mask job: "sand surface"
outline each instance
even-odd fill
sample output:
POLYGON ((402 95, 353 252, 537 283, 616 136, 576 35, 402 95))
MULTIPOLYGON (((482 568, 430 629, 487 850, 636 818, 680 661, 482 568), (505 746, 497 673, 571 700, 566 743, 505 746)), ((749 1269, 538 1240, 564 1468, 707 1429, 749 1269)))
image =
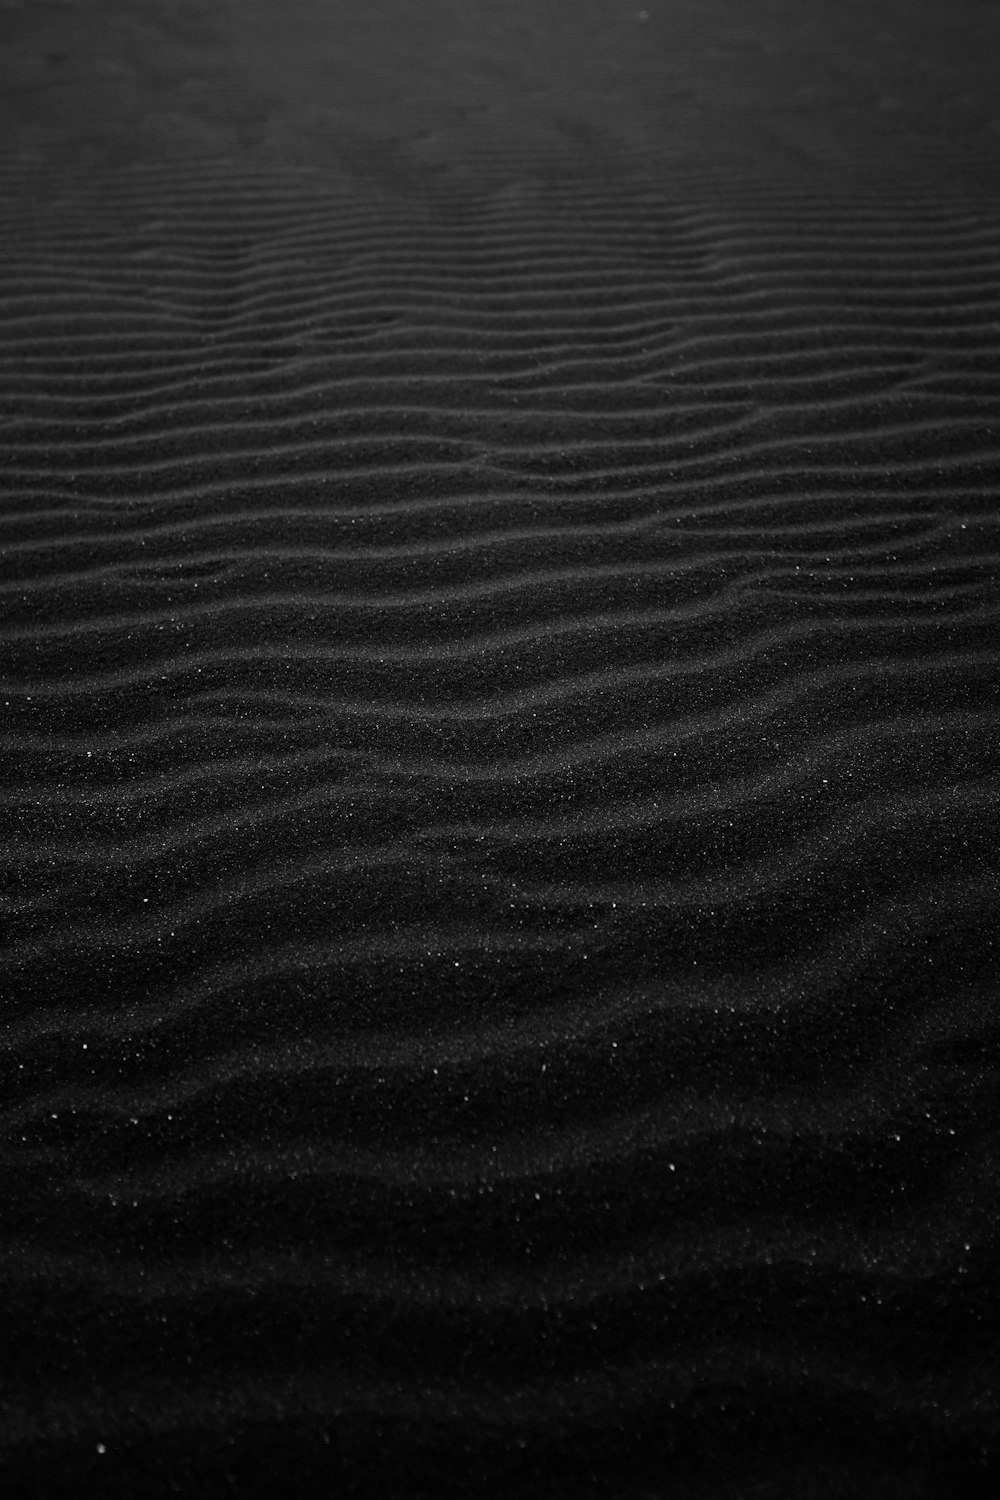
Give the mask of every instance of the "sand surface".
POLYGON ((0 4, 0 997, 0 1468, 7 1496, 490 1497, 532 1500, 950 1500, 989 1495, 1000 1474, 998 959, 1000 916, 1000 13, 988 4, 381 0, 65 3, 0 4))

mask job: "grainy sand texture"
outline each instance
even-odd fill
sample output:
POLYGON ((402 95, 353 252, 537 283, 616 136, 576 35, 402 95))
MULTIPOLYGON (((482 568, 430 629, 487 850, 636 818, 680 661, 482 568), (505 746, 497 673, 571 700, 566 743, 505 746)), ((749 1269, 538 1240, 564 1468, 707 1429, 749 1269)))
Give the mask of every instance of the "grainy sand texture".
POLYGON ((7 1497, 380 1497, 384 1500, 976 1500, 1000 1477, 998 940, 1000 892, 1000 15, 992 4, 565 0, 178 0, 0 5, 0 1472, 7 1497))

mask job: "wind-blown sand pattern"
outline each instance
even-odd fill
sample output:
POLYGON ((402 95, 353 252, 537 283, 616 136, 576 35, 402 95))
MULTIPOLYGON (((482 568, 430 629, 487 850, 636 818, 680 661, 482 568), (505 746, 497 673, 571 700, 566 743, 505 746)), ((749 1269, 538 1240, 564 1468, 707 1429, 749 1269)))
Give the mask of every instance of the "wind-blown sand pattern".
POLYGON ((330 187, 317 171, 151 166, 90 179, 35 209, 15 172, 0 284, 3 846, 3 1299, 12 1364, 0 1428, 12 1482, 31 1492, 175 1494, 311 1493, 588 1495, 985 1494, 998 1456, 997 1074, 1000 215, 968 194, 682 174, 666 182, 625 155, 620 175, 582 172, 443 200, 330 187))

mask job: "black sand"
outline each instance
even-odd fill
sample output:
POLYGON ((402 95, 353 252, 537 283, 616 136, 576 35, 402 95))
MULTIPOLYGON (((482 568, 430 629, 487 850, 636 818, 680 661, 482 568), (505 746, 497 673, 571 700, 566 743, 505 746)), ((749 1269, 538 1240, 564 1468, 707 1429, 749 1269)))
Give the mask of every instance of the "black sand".
POLYGON ((409 3, 34 4, 0 7, 0 510, 2 642, 2 1461, 6 1496, 964 1497, 990 1494, 1000 1472, 997 987, 1000 806, 1000 113, 994 100, 1000 21, 988 4, 409 3))

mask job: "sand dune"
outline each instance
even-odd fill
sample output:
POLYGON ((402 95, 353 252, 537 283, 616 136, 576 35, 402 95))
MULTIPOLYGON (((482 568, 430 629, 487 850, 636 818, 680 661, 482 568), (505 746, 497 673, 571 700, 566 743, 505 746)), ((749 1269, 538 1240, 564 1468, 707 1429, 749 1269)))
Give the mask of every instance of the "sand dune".
POLYGON ((53 1494, 103 1475, 118 1493, 305 1493, 597 1495, 974 1494, 997 1460, 996 937, 999 909, 1000 222, 990 206, 900 185, 837 191, 728 179, 570 176, 539 191, 467 193, 460 206, 330 188, 319 171, 241 171, 209 162, 98 177, 10 228, 0 281, 3 928, 3 1290, 14 1372, 0 1425, 13 1480, 53 1494))

